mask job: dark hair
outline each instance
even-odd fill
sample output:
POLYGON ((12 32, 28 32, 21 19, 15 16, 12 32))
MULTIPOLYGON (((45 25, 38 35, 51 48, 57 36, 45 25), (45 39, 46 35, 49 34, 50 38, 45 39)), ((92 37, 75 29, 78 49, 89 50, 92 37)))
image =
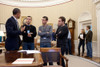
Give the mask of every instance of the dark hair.
POLYGON ((89 29, 92 27, 88 26, 86 27, 89 29))
POLYGON ((47 16, 43 16, 44 19, 45 17, 46 21, 48 21, 48 17, 47 16))
POLYGON ((32 19, 32 17, 30 16, 26 16, 29 17, 32 19))
POLYGON ((15 14, 20 13, 20 9, 18 8, 14 8, 13 11, 13 15, 17 15, 15 14))
POLYGON ((62 16, 58 18, 60 19, 65 23, 66 22, 66 18, 62 16))

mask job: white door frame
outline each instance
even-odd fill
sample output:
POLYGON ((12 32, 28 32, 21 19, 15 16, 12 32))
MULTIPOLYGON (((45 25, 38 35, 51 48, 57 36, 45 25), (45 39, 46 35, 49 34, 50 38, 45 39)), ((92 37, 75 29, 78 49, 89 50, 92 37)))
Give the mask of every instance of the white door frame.
POLYGON ((92 18, 91 14, 87 11, 85 12, 83 12, 78 19, 78 36, 80 34, 81 30, 82 29, 83 29, 82 25, 85 24, 92 24, 92 18))
POLYGON ((96 6, 96 10, 97 22, 97 55, 98 53, 97 57, 100 57, 100 0, 95 0, 93 1, 96 6))

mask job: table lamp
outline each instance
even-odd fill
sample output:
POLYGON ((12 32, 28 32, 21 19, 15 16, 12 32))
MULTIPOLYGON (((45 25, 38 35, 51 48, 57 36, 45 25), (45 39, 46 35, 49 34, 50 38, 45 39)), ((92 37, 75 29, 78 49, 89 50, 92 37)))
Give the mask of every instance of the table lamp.
POLYGON ((2 37, 4 36, 4 32, 2 31, 0 31, 0 42, 2 42, 2 37))

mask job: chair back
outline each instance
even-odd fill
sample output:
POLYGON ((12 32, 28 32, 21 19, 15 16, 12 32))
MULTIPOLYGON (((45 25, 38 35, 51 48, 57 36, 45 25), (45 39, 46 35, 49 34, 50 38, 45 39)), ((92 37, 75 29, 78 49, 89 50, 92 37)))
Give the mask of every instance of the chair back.
POLYGON ((43 60, 45 63, 48 62, 59 62, 60 64, 61 58, 60 59, 61 48, 40 48, 40 49, 42 56, 43 60))

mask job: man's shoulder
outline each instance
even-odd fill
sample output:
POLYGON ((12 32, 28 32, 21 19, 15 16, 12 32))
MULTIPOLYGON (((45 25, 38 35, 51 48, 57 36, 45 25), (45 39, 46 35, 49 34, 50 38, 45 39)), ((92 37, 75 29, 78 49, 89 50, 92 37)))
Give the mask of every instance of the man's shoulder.
POLYGON ((31 27, 36 28, 34 25, 31 25, 31 27))
POLYGON ((12 20, 12 17, 11 17, 7 19, 6 23, 8 23, 12 22, 13 18, 12 20))
POLYGON ((68 28, 68 26, 66 25, 63 27, 68 28))
POLYGON ((50 28, 53 26, 50 25, 46 25, 50 28))
POLYGON ((93 33, 90 29, 89 32, 89 33, 93 33))
POLYGON ((44 27, 42 26, 42 25, 38 27, 40 28, 44 27))

